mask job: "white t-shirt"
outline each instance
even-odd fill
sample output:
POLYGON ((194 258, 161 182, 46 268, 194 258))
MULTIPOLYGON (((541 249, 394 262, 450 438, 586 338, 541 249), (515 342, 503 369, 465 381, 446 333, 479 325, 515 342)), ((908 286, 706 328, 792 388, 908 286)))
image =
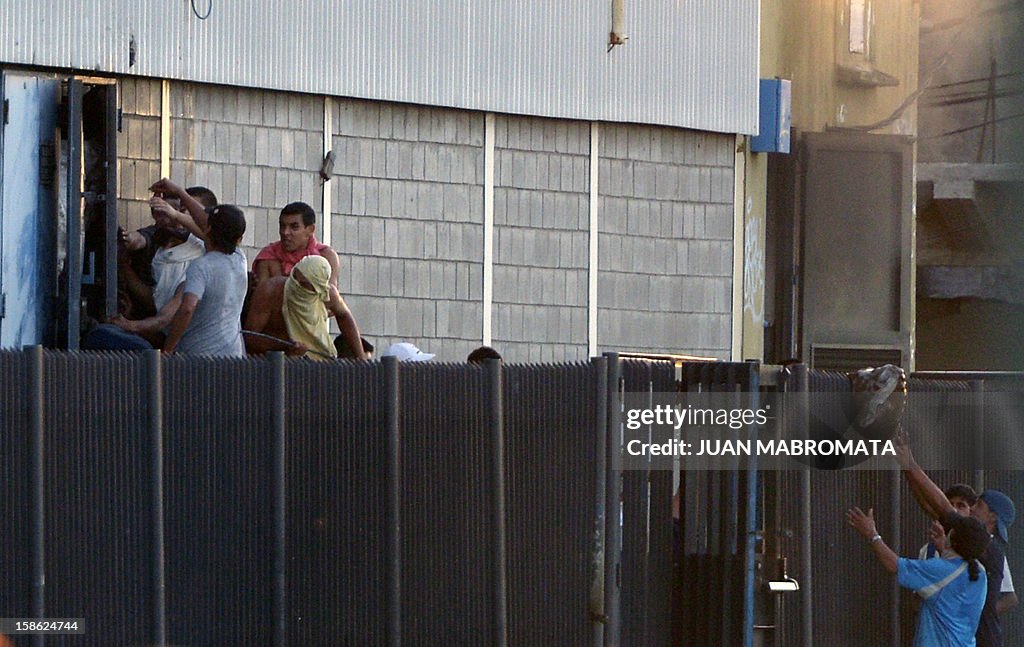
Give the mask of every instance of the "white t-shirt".
POLYGON ((159 312, 173 297, 178 288, 185 279, 186 272, 190 263, 204 254, 206 250, 204 242, 197 237, 190 233, 188 239, 180 244, 172 247, 161 247, 155 252, 152 262, 153 275, 156 282, 153 292, 154 305, 159 312))

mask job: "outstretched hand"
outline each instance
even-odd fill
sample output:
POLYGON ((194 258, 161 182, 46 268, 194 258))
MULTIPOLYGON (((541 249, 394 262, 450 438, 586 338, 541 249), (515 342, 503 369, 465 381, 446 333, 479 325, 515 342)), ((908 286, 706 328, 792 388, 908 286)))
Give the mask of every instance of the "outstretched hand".
POLYGON ((149 203, 151 211, 162 214, 170 218, 175 219, 178 212, 168 203, 162 197, 154 195, 150 199, 149 203))
POLYGON ((894 438, 895 461, 903 468, 908 468, 913 464, 914 459, 905 435, 901 433, 894 438))
POLYGON ((164 177, 159 180, 150 186, 149 189, 151 192, 174 196, 180 196, 180 194, 184 192, 183 189, 168 178, 164 177))
POLYGON ((846 516, 848 523, 864 537, 870 539, 878 534, 873 515, 873 508, 869 508, 868 512, 864 513, 859 507, 853 507, 846 512, 846 516))

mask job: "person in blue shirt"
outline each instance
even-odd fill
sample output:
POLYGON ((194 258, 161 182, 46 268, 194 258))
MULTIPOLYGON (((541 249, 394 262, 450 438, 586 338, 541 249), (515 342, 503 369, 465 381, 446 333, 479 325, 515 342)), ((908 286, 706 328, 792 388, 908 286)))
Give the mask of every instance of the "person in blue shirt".
POLYGON ((889 572, 896 574, 899 585, 915 591, 923 600, 913 647, 975 647, 975 635, 987 594, 987 577, 979 561, 992 538, 978 519, 959 514, 943 493, 915 462, 908 447, 902 443, 897 445, 897 458, 914 495, 926 513, 939 520, 946 530, 948 546, 938 559, 922 560, 898 557, 877 532, 872 508, 866 513, 856 506, 846 512, 848 523, 868 540, 875 556, 889 572))

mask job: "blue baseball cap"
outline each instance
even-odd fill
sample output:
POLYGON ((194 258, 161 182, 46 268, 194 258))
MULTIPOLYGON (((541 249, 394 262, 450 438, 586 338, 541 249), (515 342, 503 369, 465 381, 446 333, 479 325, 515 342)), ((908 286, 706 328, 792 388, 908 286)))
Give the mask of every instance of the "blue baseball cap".
POLYGON ((1014 504, 1010 498, 1000 491, 988 489, 984 491, 979 495, 979 499, 984 501, 991 511, 996 514, 997 522, 997 532, 1004 542, 1008 542, 1007 530, 1014 522, 1016 513, 1014 504))

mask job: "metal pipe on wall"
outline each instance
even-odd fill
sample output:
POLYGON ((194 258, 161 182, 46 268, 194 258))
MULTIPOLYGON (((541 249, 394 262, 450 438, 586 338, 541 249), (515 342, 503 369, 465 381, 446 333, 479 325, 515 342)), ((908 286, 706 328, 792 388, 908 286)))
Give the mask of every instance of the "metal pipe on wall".
POLYGON ((625 34, 625 15, 624 0, 612 0, 612 12, 611 27, 609 39, 609 50, 612 46, 624 44, 628 37, 625 34))
POLYGON ((598 122, 590 122, 589 183, 589 200, 588 211, 589 215, 588 242, 588 299, 587 303, 588 331, 588 354, 592 356, 596 355, 598 346, 598 312, 599 260, 599 218, 600 196, 599 192, 600 164, 599 154, 600 146, 600 127, 598 122))
POLYGON ((162 79, 161 84, 160 107, 160 173, 161 177, 171 177, 171 166, 170 162, 171 152, 171 88, 169 79, 162 79))
POLYGON ((165 528, 163 476, 164 455, 163 434, 163 396, 161 352, 155 349, 145 352, 145 361, 149 378, 148 403, 151 449, 150 466, 152 471, 151 480, 152 487, 151 498, 151 520, 153 531, 154 639, 155 644, 162 645, 167 643, 166 580, 165 544, 164 539, 165 528))
POLYGON ((484 140, 483 215, 482 286, 482 343, 488 346, 492 344, 492 328, 494 281, 493 277, 494 257, 494 208, 495 170, 496 114, 488 112, 484 116, 484 140))

